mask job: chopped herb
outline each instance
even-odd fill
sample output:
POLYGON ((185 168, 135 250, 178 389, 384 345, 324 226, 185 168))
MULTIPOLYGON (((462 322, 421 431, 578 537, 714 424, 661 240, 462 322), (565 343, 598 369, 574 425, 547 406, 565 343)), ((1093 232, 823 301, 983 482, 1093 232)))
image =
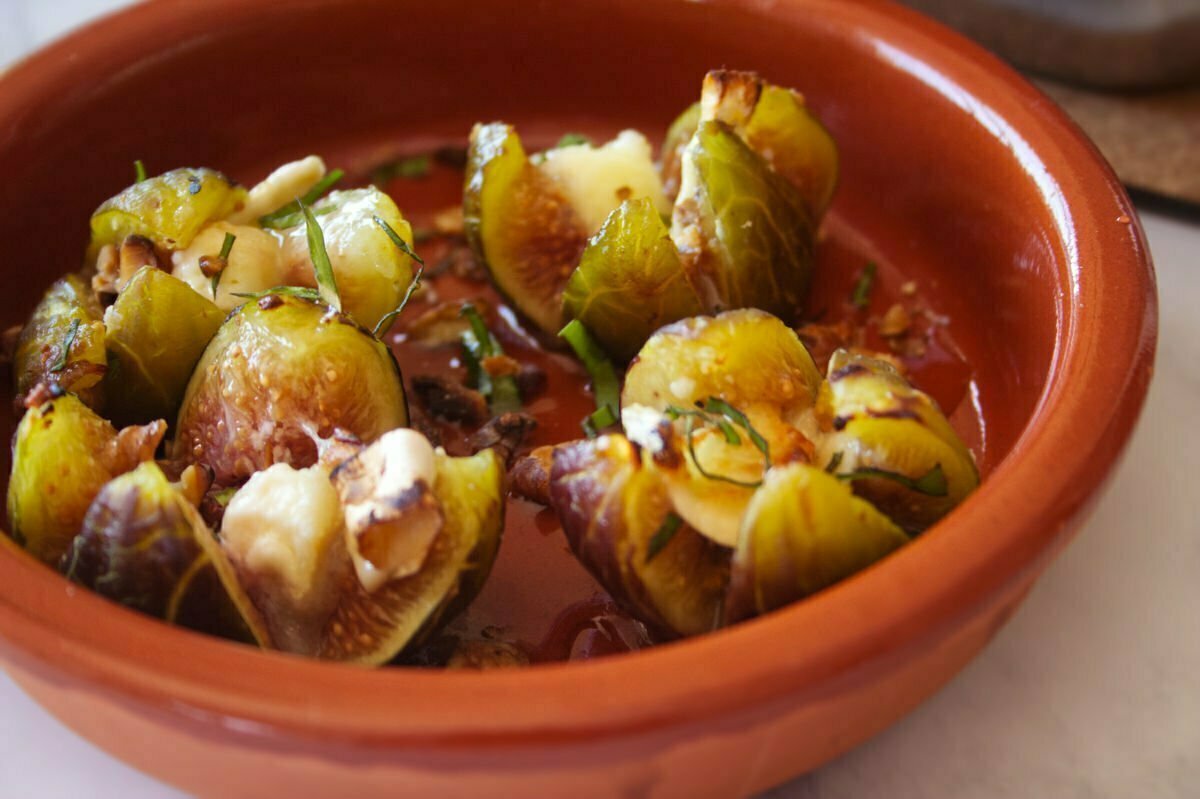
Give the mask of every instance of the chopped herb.
POLYGON ((135 183, 140 183, 147 180, 147 173, 143 163, 140 159, 134 161, 135 175, 135 183))
POLYGON ((378 216, 372 216, 375 223, 382 228, 385 233, 398 249, 411 258, 423 266, 425 262, 396 231, 384 220, 378 216))
POLYGON ((840 451, 836 451, 825 468, 826 473, 834 474, 840 465, 843 459, 843 453, 840 451))
POLYGON ((323 302, 323 298, 319 292, 313 288, 281 285, 263 291, 243 293, 233 293, 233 296, 250 300, 255 300, 272 295, 289 296, 319 303, 323 302))
POLYGON ((226 507, 233 497, 239 490, 237 487, 230 487, 213 492, 212 498, 214 502, 221 507, 226 507))
POLYGON ((741 438, 733 427, 736 425, 742 428, 755 446, 764 456, 764 471, 772 466, 767 441, 753 428, 746 416, 732 405, 716 397, 710 397, 702 403, 697 403, 700 409, 687 409, 669 405, 664 413, 672 420, 685 418, 685 434, 689 453, 698 471, 705 477, 745 487, 759 487, 763 481, 744 481, 713 473, 707 471, 699 461, 694 448, 695 419, 716 426, 723 434, 727 443, 734 445, 741 445, 741 438))
POLYGON ((589 439, 596 438, 601 430, 612 426, 616 424, 618 420, 612 408, 608 404, 596 410, 582 421, 581 425, 585 434, 589 439))
POLYGON ((673 512, 669 512, 660 526, 651 538, 648 544, 645 563, 652 561, 670 542, 678 532, 682 524, 682 518, 673 512))
POLYGON ((853 290, 851 301, 858 309, 866 309, 869 305, 877 270, 876 262, 867 262, 853 290))
POLYGON ((853 481, 861 479, 877 478, 886 479, 897 483, 909 489, 928 496, 943 497, 948 495, 948 484, 940 463, 919 477, 914 479, 902 474, 886 470, 866 467, 847 473, 834 475, 839 479, 846 481, 853 481))
MULTIPOLYGON (((314 204, 345 175, 342 169, 334 169, 327 174, 319 181, 303 196, 260 218, 259 223, 262 228, 282 229, 298 225, 303 219, 302 206, 310 206, 314 204)), ((315 213, 329 213, 324 208, 315 213)))
POLYGON ((219 284, 228 265, 228 259, 231 253, 236 236, 230 232, 226 232, 220 252, 218 256, 218 268, 211 277, 211 289, 214 300, 216 299, 219 284))
POLYGON ((770 468, 771 464, 769 449, 767 442, 753 427, 746 416, 742 412, 723 400, 716 397, 710 397, 705 401, 703 406, 706 411, 721 415, 744 429, 754 445, 764 456, 766 468, 770 468))
POLYGON ((698 472, 703 476, 708 479, 724 482, 743 487, 756 488, 762 485, 762 480, 752 481, 745 481, 707 471, 701 463, 694 448, 694 422, 698 415, 689 413, 685 417, 685 435, 687 443, 688 452, 698 472))
POLYGON ((595 403, 598 411, 607 406, 615 417, 618 413, 620 405, 620 390, 614 367, 601 348, 597 345, 584 325, 577 319, 568 323, 557 335, 566 340, 585 367, 591 379, 595 403))
POLYGON ((49 372, 56 373, 63 371, 67 365, 70 352, 77 336, 80 325, 80 320, 75 317, 71 322, 62 347, 55 362, 50 368, 49 372))
POLYGON ((486 358, 504 355, 503 349, 473 305, 465 302, 459 315, 468 320, 470 329, 463 332, 461 339, 468 372, 468 380, 476 390, 489 399, 489 405, 493 413, 498 414, 520 410, 521 404, 519 388, 513 375, 490 375, 482 364, 486 358))
POLYGON ((308 245, 321 298, 329 305, 340 312, 342 307, 332 267, 325 244, 323 233, 318 222, 307 205, 301 203, 300 207, 305 219, 308 245))
POLYGON ((372 332, 375 338, 379 339, 382 334, 387 332, 395 320, 403 311, 420 285, 423 274, 423 268, 418 266, 403 297, 396 308, 381 318, 372 332))
POLYGON ((371 172, 371 183, 381 185, 398 178, 410 180, 423 178, 429 175, 431 168, 431 160, 428 154, 420 154, 415 156, 403 157, 379 166, 371 172))
POLYGON ((552 149, 556 149, 573 146, 582 145, 591 145, 591 139, 582 134, 574 132, 570 132, 563 135, 552 149))

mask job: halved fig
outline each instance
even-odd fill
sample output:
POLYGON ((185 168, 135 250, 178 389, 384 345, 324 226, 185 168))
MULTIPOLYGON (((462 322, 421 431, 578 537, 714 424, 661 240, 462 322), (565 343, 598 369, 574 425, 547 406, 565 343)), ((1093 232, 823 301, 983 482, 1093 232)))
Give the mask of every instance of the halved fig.
POLYGON ((908 536, 893 522, 867 502, 855 496, 845 484, 820 469, 800 463, 770 470, 748 506, 732 562, 729 590, 725 606, 725 621, 732 622, 768 612, 814 593, 861 570, 908 542, 908 536))
POLYGON ((590 240, 565 288, 563 303, 565 316, 580 320, 612 357, 623 362, 630 360, 654 331, 664 324, 701 313, 701 304, 684 271, 677 251, 659 211, 649 198, 626 201, 610 214, 600 231, 590 240))
POLYGON ((713 396, 738 408, 770 443, 777 462, 787 461, 801 444, 795 437, 794 428, 814 435, 816 425, 810 417, 822 380, 808 352, 793 331, 772 315, 751 308, 714 315, 688 318, 662 328, 648 340, 627 371, 621 399, 622 408, 639 404, 662 412, 672 406, 691 409, 713 396))
POLYGON ((808 109, 804 97, 798 92, 766 83, 754 73, 715 69, 705 76, 698 120, 716 120, 730 126, 749 148, 764 158, 774 171, 798 189, 813 220, 819 219, 829 205, 836 187, 838 172, 838 154, 835 142, 816 116, 808 109))
POLYGON ((229 589, 240 595, 227 564, 216 565, 211 557, 214 549, 203 542, 213 537, 196 510, 168 480, 155 462, 144 462, 135 469, 106 483, 90 505, 81 530, 63 559, 62 569, 68 578, 112 600, 168 622, 213 634, 253 643, 255 637, 229 589))
POLYGON ((175 170, 135 183, 101 205, 91 217, 91 239, 88 262, 93 263, 101 247, 108 245, 119 246, 129 235, 140 236, 150 240, 154 245, 168 251, 187 247, 198 232, 210 222, 227 217, 245 202, 246 191, 218 172, 201 168, 185 168, 175 170))
POLYGON ((91 408, 100 409, 103 403, 103 389, 101 383, 107 367, 107 357, 104 340, 105 332, 99 300, 84 278, 72 274, 56 281, 44 295, 21 332, 13 356, 13 370, 17 394, 26 395, 39 384, 54 384, 77 395, 91 408))
MULTIPOLYGON (((411 226, 388 195, 373 186, 367 188, 333 192, 313 205, 312 210, 320 224, 344 311, 367 329, 373 329, 381 318, 396 308, 412 279, 415 264, 412 258, 394 243, 376 219, 384 221, 412 249, 413 241, 411 226)), ((280 282, 290 285, 316 287, 316 282, 305 224, 301 224, 284 231, 283 262, 287 279, 280 282)))
POLYGON ((476 455, 457 459, 437 452, 433 491, 444 519, 440 532, 435 536, 418 571, 409 575, 389 580, 373 592, 366 590, 352 571, 343 582, 339 602, 323 630, 318 657, 370 666, 388 662, 407 647, 417 644, 474 599, 491 570, 503 528, 503 465, 491 449, 476 455))
POLYGON ((254 612, 247 615, 261 617, 268 645, 292 653, 312 655, 319 649, 321 631, 340 598, 343 584, 353 575, 343 536, 342 508, 326 468, 320 465, 296 469, 286 463, 277 463, 253 475, 234 495, 224 510, 219 544, 229 559, 254 612))
POLYGON ((641 135, 628 131, 601 147, 580 144, 554 149, 531 159, 511 126, 496 123, 476 126, 471 135, 464 189, 464 229, 473 250, 488 269, 498 289, 545 334, 554 335, 562 324, 562 293, 569 276, 576 267, 589 235, 599 228, 612 210, 626 199, 648 197, 665 212, 666 205, 657 173, 652 165, 649 145, 641 135))
POLYGON ((844 480, 852 481, 854 492, 867 499, 909 532, 921 531, 945 515, 979 485, 979 475, 973 457, 932 398, 912 386, 884 361, 839 350, 830 359, 828 378, 817 407, 827 434, 821 437, 818 459, 844 480))
POLYGON ((816 221, 807 208, 803 197, 793 185, 776 173, 725 124, 707 120, 701 124, 683 153, 681 186, 673 215, 672 236, 691 278, 708 310, 756 307, 780 315, 794 315, 805 299, 811 278, 816 221))
POLYGON ((159 418, 174 419, 189 379, 206 346, 221 325, 225 315, 212 303, 166 272, 147 266, 137 272, 104 314, 109 362, 104 386, 108 416, 118 424, 144 423, 159 418))
POLYGON ((609 435, 556 448, 551 474, 550 493, 569 543, 578 558, 628 611, 665 634, 682 637, 707 631, 716 626, 728 573, 729 550, 715 545, 673 516, 673 508, 662 480, 623 435, 609 435))
POLYGON ((407 412, 400 372, 389 349, 345 315, 297 297, 273 294, 246 305, 231 314, 208 345, 188 385, 179 413, 173 457, 210 466, 219 485, 234 485, 274 463, 286 463, 299 468, 317 463, 319 446, 336 435, 349 435, 367 444, 385 432, 407 424, 407 412))
POLYGON ((162 420, 143 427, 131 427, 118 432, 110 423, 96 414, 74 395, 65 394, 27 411, 17 428, 13 445, 13 466, 7 493, 8 522, 14 539, 44 563, 56 565, 77 533, 95 496, 110 479, 135 467, 140 462, 152 459, 166 429, 162 420))

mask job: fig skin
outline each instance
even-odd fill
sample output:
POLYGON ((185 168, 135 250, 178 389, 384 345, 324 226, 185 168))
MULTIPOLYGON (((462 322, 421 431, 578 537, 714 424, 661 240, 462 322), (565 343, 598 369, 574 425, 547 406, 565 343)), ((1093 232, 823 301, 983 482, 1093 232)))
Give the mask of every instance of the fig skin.
POLYGON ((489 574, 498 551, 504 523, 503 465, 493 450, 485 450, 471 457, 453 458, 438 452, 433 490, 445 518, 442 529, 435 538, 418 573, 392 580, 374 592, 367 592, 352 571, 348 569, 341 587, 342 597, 324 629, 317 657, 371 667, 389 662, 407 649, 419 645, 473 601, 489 574))
POLYGON ((945 479, 945 491, 935 495, 923 493, 892 479, 876 477, 853 480, 853 492, 869 501, 912 534, 929 527, 963 501, 979 485, 980 477, 973 457, 933 399, 910 384, 884 361, 839 350, 830 359, 827 378, 818 401, 818 413, 826 433, 820 440, 818 462, 829 465, 835 461, 834 474, 847 475, 861 469, 876 469, 916 480, 938 468, 945 479))
POLYGON ((563 296, 564 319, 579 319, 609 354, 618 361, 628 362, 655 331, 665 324, 702 313, 700 299, 689 282, 667 228, 650 198, 624 201, 608 218, 601 229, 589 242, 567 284, 563 296))
POLYGON ((73 274, 59 279, 46 292, 20 333, 13 356, 14 385, 18 395, 26 395, 40 384, 53 384, 78 396, 85 404, 96 410, 103 410, 104 393, 102 383, 107 366, 104 323, 100 303, 87 281, 73 274), (69 352, 63 352, 70 343, 69 352))
POLYGON ((35 557, 47 564, 56 565, 79 530, 90 505, 98 492, 112 478, 135 467, 139 462, 152 459, 167 427, 161 420, 148 426, 126 428, 119 433, 110 423, 93 412, 77 396, 66 394, 28 410, 17 427, 13 447, 13 466, 7 493, 8 518, 13 538, 35 557))
POLYGON ((623 435, 608 435, 555 448, 550 483, 551 499, 573 552, 621 606, 662 635, 671 638, 703 633, 716 627, 728 572, 729 551, 710 542, 684 523, 658 553, 650 555, 651 542, 672 509, 658 472, 644 466, 637 450, 623 435))
POLYGON ((93 214, 91 221, 91 239, 87 263, 94 263, 100 249, 106 245, 117 246, 130 235, 146 237, 158 248, 168 251, 187 247, 198 232, 209 223, 228 216, 245 203, 246 191, 218 172, 203 168, 183 168, 173 170, 131 185, 102 204, 93 214))
POLYGON ((743 518, 742 530, 732 562, 729 589, 725 605, 725 623, 731 623, 775 610, 825 588, 865 568, 907 543, 909 537, 892 521, 867 502, 855 496, 849 486, 818 468, 798 463, 771 470, 752 499, 743 518))
POLYGON ((210 301, 176 278, 156 268, 148 266, 140 269, 123 289, 105 315, 107 329, 105 341, 109 354, 109 368, 105 377, 106 411, 116 424, 145 423, 158 418, 175 419, 189 379, 206 347, 221 325, 225 315, 210 301))
POLYGON ((114 478, 102 488, 89 508, 80 532, 62 559, 61 569, 69 579, 113 601, 165 621, 211 634, 248 642, 254 639, 201 538, 213 536, 194 509, 153 462, 144 462, 132 471, 114 478))
POLYGON ((386 431, 408 424, 407 408, 399 369, 389 349, 346 316, 301 298, 270 294, 231 313, 210 342, 190 380, 179 413, 173 456, 186 462, 203 463, 213 470, 218 485, 234 485, 278 461, 300 469, 316 463, 321 445, 335 436, 350 436, 367 444, 386 431))
POLYGON ((567 280, 578 263, 589 233, 555 184, 530 161, 516 131, 507 124, 476 125, 470 137, 463 195, 464 233, 478 260, 486 265, 498 290, 546 336, 554 336, 561 326, 562 293, 567 280))

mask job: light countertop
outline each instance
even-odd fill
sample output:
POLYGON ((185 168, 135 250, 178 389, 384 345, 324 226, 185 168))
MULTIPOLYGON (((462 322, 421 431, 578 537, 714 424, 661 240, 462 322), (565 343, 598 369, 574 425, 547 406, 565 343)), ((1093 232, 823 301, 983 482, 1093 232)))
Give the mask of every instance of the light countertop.
MULTIPOLYGON (((938 694, 893 727, 842 758, 769 794, 772 799, 831 799, 843 797, 1022 799, 1029 797, 1136 797, 1143 799, 1183 799, 1200 795, 1200 524, 1195 483, 1200 472, 1200 312, 1200 214, 1186 221, 1143 210, 1142 219, 1159 274, 1161 325, 1156 374, 1139 428, 1107 491, 1074 543, 1048 570, 1013 619, 979 657, 938 694)), ((125 766, 83 740, 40 709, 0 672, 0 798, 118 796, 128 799, 161 799, 182 794, 125 766)), ((86 19, 128 0, 0 0, 0 65, 86 19)))

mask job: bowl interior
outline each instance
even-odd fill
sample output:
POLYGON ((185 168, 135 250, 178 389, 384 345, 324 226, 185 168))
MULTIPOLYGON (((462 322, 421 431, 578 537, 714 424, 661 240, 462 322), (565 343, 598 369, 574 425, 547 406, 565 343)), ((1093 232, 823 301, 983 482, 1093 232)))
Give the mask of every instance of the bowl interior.
MULTIPOLYGON (((0 321, 19 324, 50 281, 79 265, 87 235, 86 220, 97 204, 130 182, 135 158, 158 170, 183 165, 212 165, 248 183, 287 158, 319 151, 332 163, 361 167, 387 153, 464 140, 474 121, 509 120, 530 136, 637 127, 659 137, 677 112, 695 99, 703 72, 714 67, 748 68, 803 92, 833 133, 841 148, 842 176, 833 212, 841 236, 929 287, 974 375, 968 402, 977 403, 987 430, 981 465, 1008 489, 985 486, 967 505, 921 542, 870 571, 797 607, 738 629, 608 663, 545 668, 539 675, 496 677, 515 691, 570 690, 577 669, 619 685, 637 668, 646 685, 637 692, 664 702, 715 683, 715 677, 679 679, 689 658, 702 655, 749 676, 741 660, 763 661, 776 634, 797 635, 803 646, 776 665, 777 670, 814 657, 788 680, 843 668, 867 651, 832 653, 851 639, 895 642, 909 627, 879 639, 879 627, 915 608, 930 619, 1002 582, 1003 572, 1026 567, 1054 537, 1053 518, 1031 533, 1029 519, 1000 522, 1001 510, 1050 456, 1024 468, 1003 462, 1029 439, 1067 368, 1068 334, 1076 330, 1080 250, 1096 251, 1092 217, 1127 212, 1109 176, 1054 110, 995 61, 905 11, 834 0, 763 4, 611 0, 589 3, 440 2, 200 0, 148 6, 95 25, 14 71, 0 100, 0 233, 7 245, 0 321), (891 611, 872 617, 888 591, 953 561, 942 587, 915 588, 891 611), (988 525, 1000 542, 973 544, 967 525, 988 525), (1093 209, 1071 205, 1087 188, 1098 189, 1093 209), (1092 172, 1075 176, 1066 167, 1084 162, 1092 172), (976 580, 991 557, 991 582, 976 580)), ((267 655, 157 626, 86 596, 63 599, 56 578, 0 548, 0 566, 22 580, 18 588, 63 619, 94 613, 94 623, 71 622, 67 635, 80 646, 127 651, 136 637, 146 673, 171 668, 185 691, 189 669, 220 668, 208 697, 275 696, 281 705, 308 694, 285 683, 312 679, 341 692, 339 706, 316 710, 316 717, 382 717, 376 686, 386 681, 426 723, 438 710, 417 691, 477 693, 481 677, 454 675, 366 674, 267 655)), ((1110 458, 1069 497, 1057 477, 1030 498, 1033 513, 1067 497, 1061 514, 1074 510, 1110 458)), ((598 721, 620 712, 581 698, 577 709, 541 708, 537 713, 593 713, 598 721)), ((1132 227, 1125 235, 1128 252, 1141 246, 1132 227)), ((1146 336, 1144 317, 1125 331, 1146 336)), ((0 431, 11 435, 13 421, 4 413, 0 431)), ((1119 367, 1128 372, 1134 344, 1119 367)), ((1131 277, 1128 291, 1146 288, 1131 277)))

